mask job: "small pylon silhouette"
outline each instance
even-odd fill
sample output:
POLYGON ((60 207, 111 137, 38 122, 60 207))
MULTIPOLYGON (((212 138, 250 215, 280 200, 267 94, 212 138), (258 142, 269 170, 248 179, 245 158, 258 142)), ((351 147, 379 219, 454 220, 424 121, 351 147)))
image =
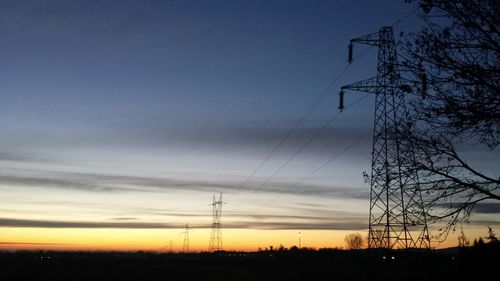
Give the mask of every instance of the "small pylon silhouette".
POLYGON ((189 224, 186 224, 183 232, 180 233, 185 235, 184 236, 183 249, 182 252, 185 253, 189 253, 189 233, 193 230, 189 228, 189 224))
POLYGON ((222 235, 221 224, 221 211, 223 202, 222 199, 222 193, 220 193, 219 200, 216 200, 215 195, 213 195, 213 203, 209 206, 212 206, 213 220, 210 240, 209 247, 209 252, 223 251, 222 235))

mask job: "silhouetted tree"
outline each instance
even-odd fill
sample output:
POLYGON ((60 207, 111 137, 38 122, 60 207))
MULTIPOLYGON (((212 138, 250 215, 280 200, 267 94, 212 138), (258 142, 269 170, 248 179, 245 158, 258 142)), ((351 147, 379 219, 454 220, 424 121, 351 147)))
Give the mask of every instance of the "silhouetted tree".
POLYGON ((357 233, 353 233, 345 236, 344 240, 347 245, 347 248, 353 250, 359 249, 363 248, 364 242, 365 242, 361 234, 357 233))
POLYGON ((483 239, 480 237, 480 238, 476 240, 475 238, 474 242, 474 246, 476 247, 480 247, 485 245, 483 244, 485 244, 483 239))
POLYGON ((488 228, 488 236, 485 238, 489 240, 489 243, 497 243, 499 242, 493 230, 489 225, 488 228))
POLYGON ((410 107, 413 114, 405 132, 407 145, 415 151, 416 157, 412 163, 407 163, 419 176, 424 201, 429 211, 428 220, 439 221, 446 219, 446 226, 440 230, 445 237, 458 222, 467 221, 475 204, 485 200, 500 200, 500 179, 470 165, 455 147, 474 144, 493 150, 500 142, 500 2, 495 0, 421 0, 420 4, 424 26, 421 31, 406 36, 403 52, 404 60, 403 65, 408 81, 416 86, 410 107))
POLYGON ((418 84, 422 98, 418 100, 417 112, 420 118, 433 125, 434 129, 450 137, 455 136, 461 138, 467 137, 477 139, 491 147, 499 145, 500 125, 500 56, 500 2, 493 0, 424 0, 419 3, 424 13, 422 18, 426 26, 418 33, 409 35, 406 48, 408 59, 406 63, 413 75, 414 81, 422 81, 425 75, 427 84, 418 84))
POLYGON ((464 247, 468 247, 470 246, 470 242, 467 238, 462 227, 461 232, 458 238, 458 246, 463 248, 464 247))

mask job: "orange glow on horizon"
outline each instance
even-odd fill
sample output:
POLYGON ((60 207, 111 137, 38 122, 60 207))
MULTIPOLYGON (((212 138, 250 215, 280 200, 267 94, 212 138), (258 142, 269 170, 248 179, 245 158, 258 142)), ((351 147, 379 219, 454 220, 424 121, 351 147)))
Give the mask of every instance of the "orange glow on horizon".
MULTIPOLYGON (((2 250, 65 250, 137 251, 141 250, 148 251, 170 251, 170 242, 172 242, 172 252, 182 251, 183 237, 180 229, 83 229, 65 228, 61 229, 49 228, 24 228, 2 227, 0 231, 2 237, 0 246, 2 250)), ((313 248, 341 248, 345 246, 344 241, 345 234, 357 232, 365 235, 366 231, 326 230, 265 230, 243 229, 223 229, 224 250, 233 251, 256 251, 260 248, 264 249, 272 246, 276 249, 281 245, 287 248, 298 245, 298 233, 301 232, 301 241, 302 247, 313 248)), ((190 252, 196 252, 207 251, 210 233, 210 229, 195 229, 190 234, 190 252)), ((457 245, 457 233, 452 233, 446 241, 437 247, 441 248, 453 247, 457 245)), ((471 242, 477 237, 483 236, 485 231, 481 229, 471 229, 467 234, 471 242)))
MULTIPOLYGON (((74 229, 70 228, 64 229, 38 228, 10 228, 0 228, 3 238, 1 242, 14 243, 20 244, 2 244, 0 248, 8 250, 31 249, 58 250, 106 250, 129 251, 141 250, 154 251, 168 251, 170 247, 170 241, 172 241, 172 251, 177 252, 182 250, 183 237, 181 233, 182 229, 74 229)), ((277 248, 281 245, 285 247, 298 246, 297 234, 299 230, 264 230, 242 229, 223 229, 224 250, 256 251, 259 247, 263 249, 270 246, 277 248)), ((302 247, 322 248, 327 247, 343 247, 343 238, 348 231, 318 230, 302 231, 302 247)), ((195 229, 190 234, 190 250, 194 252, 207 251, 210 229, 195 229)))

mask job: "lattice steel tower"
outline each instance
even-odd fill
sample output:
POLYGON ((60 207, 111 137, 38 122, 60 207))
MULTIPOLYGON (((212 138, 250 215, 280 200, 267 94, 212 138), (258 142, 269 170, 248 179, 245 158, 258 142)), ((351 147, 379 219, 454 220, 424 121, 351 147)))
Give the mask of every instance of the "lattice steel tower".
POLYGON ((388 26, 380 28, 379 32, 352 39, 349 46, 349 63, 352 63, 353 43, 360 43, 378 47, 377 77, 372 78, 341 87, 339 109, 343 110, 343 98, 344 90, 350 90, 375 93, 375 110, 370 185, 371 184, 368 245, 369 248, 403 249, 414 248, 430 248, 430 244, 426 218, 426 212, 424 207, 417 174, 410 169, 410 165, 416 161, 412 146, 408 144, 403 137, 403 128, 408 125, 406 121, 406 109, 404 95, 412 90, 408 85, 403 84, 398 65, 395 42, 392 27, 388 26))
POLYGON ((213 218, 212 227, 209 246, 209 252, 223 251, 222 235, 221 224, 221 213, 223 201, 222 200, 222 193, 220 193, 219 200, 216 201, 215 195, 213 195, 213 203, 209 205, 212 206, 212 210, 213 218))
POLYGON ((189 224, 186 224, 183 232, 180 233, 183 234, 184 234, 183 248, 182 252, 185 253, 189 253, 189 235, 191 230, 192 232, 192 229, 190 229, 189 224))

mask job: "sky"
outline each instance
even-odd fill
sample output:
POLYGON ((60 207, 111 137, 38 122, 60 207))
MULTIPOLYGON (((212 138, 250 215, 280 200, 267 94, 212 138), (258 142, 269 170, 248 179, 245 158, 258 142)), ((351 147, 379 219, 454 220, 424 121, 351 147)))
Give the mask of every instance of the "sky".
MULTIPOLYGON (((0 99, 0 249, 65 249, 160 250, 172 244, 175 251, 182 248, 182 228, 187 222, 191 227, 191 249, 199 251, 208 249, 212 211, 210 206, 213 194, 223 193, 222 219, 224 248, 231 250, 253 250, 279 244, 289 247, 298 243, 298 232, 302 232, 302 245, 309 247, 342 247, 345 233, 367 232, 369 189, 361 173, 370 170, 371 137, 374 105, 373 96, 357 93, 346 94, 346 105, 352 104, 312 141, 308 142, 338 111, 338 90, 341 85, 374 76, 376 69, 376 48, 355 46, 355 62, 347 68, 347 45, 350 38, 374 32, 401 19, 394 33, 415 30, 419 24, 416 15, 407 16, 416 4, 399 1, 64 1, 0 1, 0 99), (327 88, 327 95, 305 117, 276 151, 271 153, 327 88)), ((486 225, 500 225, 499 208, 479 208, 467 229, 472 237, 486 234, 486 225)), ((479 165, 486 171, 498 176, 499 154, 476 150, 466 152, 470 161, 479 165)))

